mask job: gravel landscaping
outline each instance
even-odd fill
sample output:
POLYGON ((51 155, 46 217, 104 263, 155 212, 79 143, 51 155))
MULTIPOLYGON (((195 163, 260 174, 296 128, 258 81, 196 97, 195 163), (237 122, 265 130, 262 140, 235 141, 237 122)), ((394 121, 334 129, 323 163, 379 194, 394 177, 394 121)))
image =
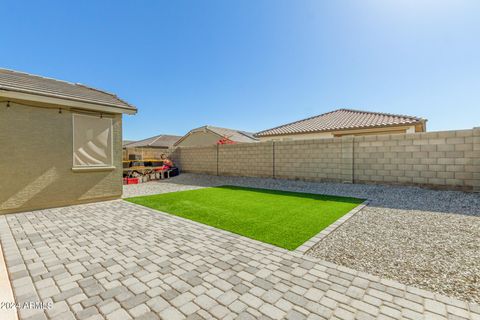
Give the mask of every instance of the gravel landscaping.
POLYGON ((307 254, 339 264, 411 285, 468 301, 480 303, 480 194, 449 191, 437 191, 412 187, 368 185, 356 185, 329 183, 313 183, 298 181, 235 177, 224 177, 190 174, 183 174, 169 180, 136 185, 124 186, 124 197, 179 191, 218 185, 233 185, 364 198, 370 199, 369 206, 350 219, 310 250, 307 254))

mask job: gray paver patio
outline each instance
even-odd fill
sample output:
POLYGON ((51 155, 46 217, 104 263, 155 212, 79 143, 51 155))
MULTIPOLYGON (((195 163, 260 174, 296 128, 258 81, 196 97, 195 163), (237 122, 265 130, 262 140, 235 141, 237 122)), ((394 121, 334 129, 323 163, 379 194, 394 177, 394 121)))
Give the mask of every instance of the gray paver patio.
MULTIPOLYGON (((357 270, 362 271, 441 294, 480 304, 480 194, 451 191, 439 191, 412 187, 357 184, 323 183, 262 178, 218 176, 183 173, 169 180, 125 186, 124 193, 126 197, 139 195, 160 193, 220 185, 234 185, 250 187, 345 196, 369 199, 369 205, 342 224, 308 251, 309 255, 357 270)), ((311 247, 312 243, 321 239, 315 238, 307 245, 311 247)), ((322 234, 335 226, 332 225, 320 233, 322 234)))
POLYGON ((0 216, 0 236, 16 298, 19 302, 36 300, 54 302, 51 310, 19 309, 20 319, 134 319, 181 319, 185 318, 250 319, 373 319, 377 318, 392 319, 480 319, 480 306, 467 303, 340 266, 295 252, 291 252, 210 227, 118 200, 114 201, 0 216))

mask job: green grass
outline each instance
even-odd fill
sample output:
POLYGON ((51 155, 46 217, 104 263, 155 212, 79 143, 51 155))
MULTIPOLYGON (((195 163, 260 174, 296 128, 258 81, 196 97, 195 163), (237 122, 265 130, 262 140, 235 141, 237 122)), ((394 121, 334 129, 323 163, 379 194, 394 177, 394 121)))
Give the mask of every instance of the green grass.
POLYGON ((324 229, 364 201, 360 199, 313 194, 227 186, 217 187, 130 198, 125 200, 141 205, 208 225, 290 250, 293 250, 324 229))

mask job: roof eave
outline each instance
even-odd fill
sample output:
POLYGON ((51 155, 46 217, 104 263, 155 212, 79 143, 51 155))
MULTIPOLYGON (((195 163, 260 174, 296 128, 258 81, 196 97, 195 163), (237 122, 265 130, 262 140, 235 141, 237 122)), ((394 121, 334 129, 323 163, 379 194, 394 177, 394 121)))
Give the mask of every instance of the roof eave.
POLYGON ((51 94, 42 94, 42 93, 25 90, 14 89, 1 87, 0 90, 0 97, 27 101, 38 102, 59 106, 63 106, 95 111, 113 113, 120 113, 132 115, 137 114, 137 109, 132 106, 124 107, 103 103, 98 103, 80 99, 68 98, 51 94))
POLYGON ((426 122, 426 119, 419 119, 418 121, 410 123, 401 124, 383 125, 369 126, 357 127, 353 127, 333 129, 314 130, 306 131, 301 131, 285 133, 260 134, 255 134, 255 136, 260 138, 263 137, 267 137, 280 136, 291 135, 308 134, 321 133, 341 131, 354 130, 368 129, 383 128, 400 127, 404 127, 413 126, 417 124, 426 122))

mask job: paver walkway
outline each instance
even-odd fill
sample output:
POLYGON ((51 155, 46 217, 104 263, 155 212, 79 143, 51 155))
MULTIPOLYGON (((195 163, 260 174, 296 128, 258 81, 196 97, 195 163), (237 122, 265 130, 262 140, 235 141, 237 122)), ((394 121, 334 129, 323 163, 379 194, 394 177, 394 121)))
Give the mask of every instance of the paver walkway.
POLYGON ((39 300, 45 303, 52 300, 54 308, 47 310, 19 309, 20 319, 116 319, 199 319, 204 318, 237 319, 383 319, 480 319, 480 307, 356 271, 219 230, 118 200, 114 201, 0 216, 0 235, 17 302, 39 300))
POLYGON ((369 206, 342 225, 306 254, 357 270, 362 271, 434 292, 470 302, 480 303, 480 194, 449 191, 438 191, 412 187, 331 183, 320 183, 279 179, 217 176, 183 173, 173 179, 124 186, 124 196, 129 197, 148 194, 154 194, 222 185, 229 185, 362 198, 369 199, 369 206))

